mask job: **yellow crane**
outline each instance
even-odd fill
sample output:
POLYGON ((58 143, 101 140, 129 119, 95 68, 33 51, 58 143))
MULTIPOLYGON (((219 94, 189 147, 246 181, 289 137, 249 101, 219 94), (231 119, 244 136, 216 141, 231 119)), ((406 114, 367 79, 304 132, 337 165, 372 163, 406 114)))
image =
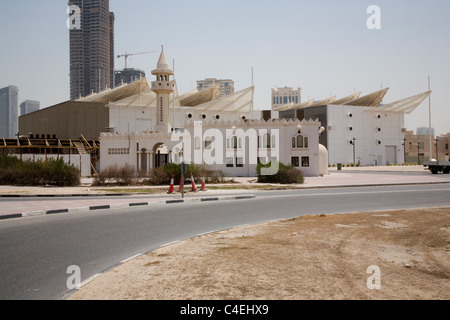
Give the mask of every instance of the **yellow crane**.
POLYGON ((127 60, 129 56, 139 55, 153 53, 158 52, 156 51, 151 51, 147 52, 133 53, 129 54, 127 53, 120 55, 118 55, 117 58, 121 58, 124 57, 125 59, 125 69, 127 69, 127 60))

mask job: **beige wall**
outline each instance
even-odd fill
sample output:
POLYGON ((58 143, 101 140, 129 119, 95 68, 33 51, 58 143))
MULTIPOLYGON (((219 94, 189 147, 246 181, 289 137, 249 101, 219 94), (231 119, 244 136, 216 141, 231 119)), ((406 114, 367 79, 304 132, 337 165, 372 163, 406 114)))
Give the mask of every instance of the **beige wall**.
MULTIPOLYGON (((426 160, 430 159, 430 142, 429 135, 415 135, 412 130, 405 133, 406 145, 405 151, 408 159, 410 159, 410 163, 413 158, 416 163, 417 161, 419 151, 420 154, 420 160, 424 159, 426 160), (417 149, 418 143, 422 144, 420 150, 417 149)), ((438 147, 439 161, 443 161, 448 159, 449 155, 449 148, 450 132, 445 135, 437 136, 438 142, 438 147)), ((436 137, 432 136, 432 144, 431 148, 432 152, 431 158, 436 159, 436 137)))
POLYGON ((56 135, 56 138, 65 139, 79 139, 81 134, 87 139, 98 139, 101 132, 105 132, 109 124, 109 109, 102 103, 68 101, 51 107, 19 117, 19 129, 20 135, 28 136, 31 132, 36 137, 37 133, 41 138, 41 135, 50 136, 56 135))

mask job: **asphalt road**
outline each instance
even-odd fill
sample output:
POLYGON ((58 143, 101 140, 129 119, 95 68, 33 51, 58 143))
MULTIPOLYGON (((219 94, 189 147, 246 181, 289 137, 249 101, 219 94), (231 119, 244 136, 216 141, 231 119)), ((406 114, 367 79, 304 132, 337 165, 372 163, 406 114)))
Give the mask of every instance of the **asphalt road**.
POLYGON ((66 284, 70 275, 66 272, 69 266, 75 265, 80 268, 82 281, 111 268, 132 256, 150 251, 172 242, 187 239, 203 233, 221 230, 247 224, 254 224, 271 220, 286 219, 311 214, 326 214, 425 207, 450 206, 450 184, 445 184, 440 185, 340 188, 284 191, 267 191, 257 192, 255 199, 193 203, 171 204, 162 204, 139 208, 127 208, 31 217, 0 221, 0 299, 15 300, 42 299, 51 300, 64 299, 70 292, 66 284))

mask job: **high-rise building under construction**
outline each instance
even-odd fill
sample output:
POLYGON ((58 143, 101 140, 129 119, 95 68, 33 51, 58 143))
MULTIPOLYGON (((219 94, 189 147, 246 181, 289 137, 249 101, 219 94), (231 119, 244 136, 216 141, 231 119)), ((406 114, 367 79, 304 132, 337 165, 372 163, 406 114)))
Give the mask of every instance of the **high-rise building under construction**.
POLYGON ((109 11, 109 0, 69 0, 69 6, 78 6, 80 23, 78 28, 70 28, 70 98, 73 100, 86 96, 94 92, 99 92, 108 88, 114 87, 114 24, 115 18, 114 13, 109 11))

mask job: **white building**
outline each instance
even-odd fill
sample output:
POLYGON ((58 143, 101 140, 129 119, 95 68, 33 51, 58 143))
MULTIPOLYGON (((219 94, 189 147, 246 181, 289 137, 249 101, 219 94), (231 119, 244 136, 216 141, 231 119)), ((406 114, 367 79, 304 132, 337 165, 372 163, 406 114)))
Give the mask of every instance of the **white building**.
POLYGON ((329 164, 341 164, 359 163, 364 166, 398 164, 404 163, 404 141, 406 130, 404 126, 404 115, 412 112, 430 95, 431 91, 426 92, 388 104, 381 104, 389 88, 385 88, 360 98, 360 93, 356 93, 347 97, 338 100, 334 97, 319 101, 311 100, 297 105, 289 104, 273 109, 278 112, 295 111, 302 114, 304 118, 318 119, 326 129, 319 142, 327 148, 329 156, 329 164))
POLYGON ((148 172, 152 169, 170 162, 180 163, 183 159, 186 163, 207 164, 211 170, 221 170, 230 176, 255 176, 258 162, 267 162, 272 159, 285 164, 291 164, 301 170, 304 176, 314 176, 325 175, 328 171, 327 152, 325 148, 319 145, 319 137, 323 130, 319 121, 313 120, 284 120, 266 121, 252 118, 253 96, 254 87, 243 90, 230 97, 222 97, 216 86, 200 92, 196 91, 180 96, 176 93, 176 81, 169 78, 174 74, 170 68, 163 50, 157 68, 151 72, 156 77, 150 92, 141 81, 143 88, 139 93, 107 105, 110 110, 110 124, 114 127, 108 132, 102 133, 100 137, 100 171, 112 165, 132 165, 138 171, 148 172))

